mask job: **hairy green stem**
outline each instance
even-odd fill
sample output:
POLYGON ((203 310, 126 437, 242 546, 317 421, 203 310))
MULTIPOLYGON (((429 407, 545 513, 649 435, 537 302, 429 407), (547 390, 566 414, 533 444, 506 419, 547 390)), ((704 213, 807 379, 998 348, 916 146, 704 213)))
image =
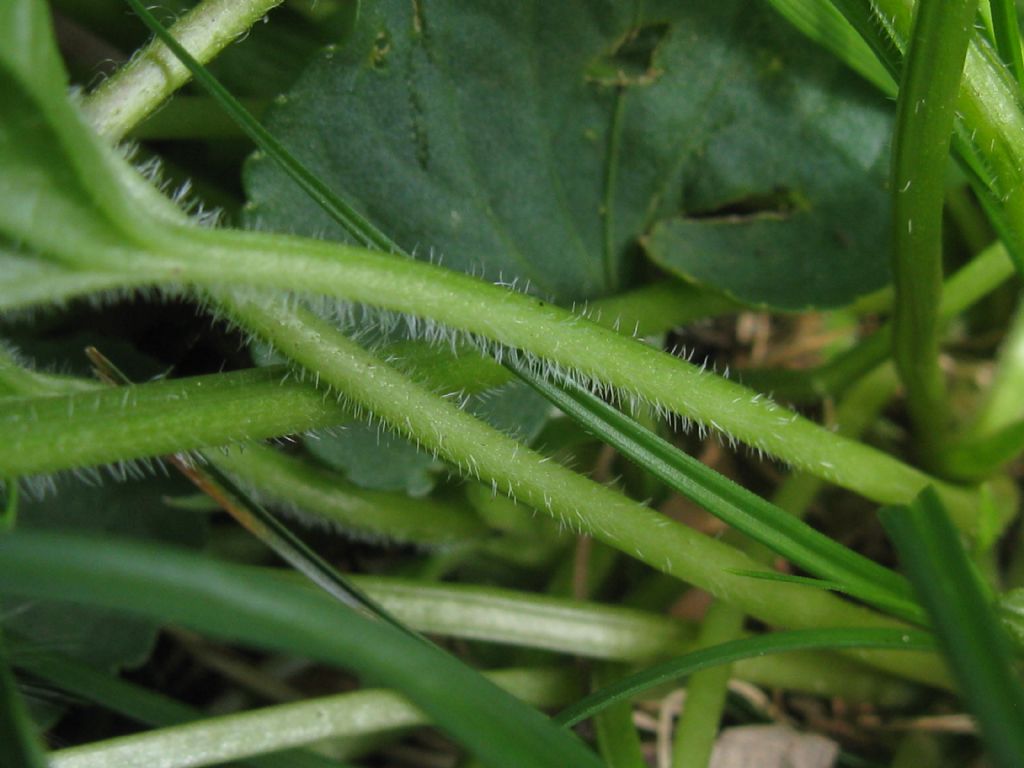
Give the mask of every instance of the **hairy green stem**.
MULTIPOLYGON (((561 520, 579 531, 590 534, 660 570, 701 587, 768 623, 792 627, 849 626, 899 626, 890 620, 825 593, 778 582, 765 582, 753 590, 748 579, 732 571, 762 570, 762 566, 738 550, 681 525, 534 452, 418 386, 359 347, 334 328, 307 313, 273 310, 258 296, 237 294, 220 298, 235 319, 368 409, 374 416, 487 484, 561 520)), ((930 657, 870 653, 863 656, 877 666, 941 686, 946 678, 930 657)))
MULTIPOLYGON (((86 117, 100 135, 114 141, 121 138, 190 78, 189 71, 163 43, 154 40, 116 73, 105 81, 83 101, 82 109, 86 117)), ((204 0, 171 27, 171 33, 198 61, 207 62, 247 30, 282 0, 204 0)))
MULTIPOLYGON (((698 422, 818 476, 884 504, 905 501, 918 490, 936 480, 879 451, 838 436, 784 408, 764 396, 544 302, 423 263, 393 258, 353 247, 290 238, 220 231, 192 233, 203 241, 167 267, 206 285, 235 284, 281 288, 284 280, 294 289, 323 293, 437 321, 497 343, 509 354, 510 349, 528 352, 568 372, 577 373, 636 396, 698 422)), ((974 516, 972 491, 938 483, 962 526, 969 530, 974 516)))
POLYGON ((907 406, 919 436, 919 445, 925 457, 935 454, 949 426, 944 379, 938 365, 940 324, 938 315, 942 284, 942 221, 946 171, 961 73, 972 30, 978 0, 918 0, 910 43, 904 63, 898 101, 891 176, 893 195, 894 244, 893 273, 895 296, 892 323, 893 357, 907 392, 907 406))
POLYGON ((325 427, 350 418, 349 413, 329 397, 296 380, 282 381, 288 372, 279 366, 182 380, 167 380, 117 389, 78 392, 62 396, 0 400, 0 429, 6 438, 0 442, 0 475, 31 475, 220 446, 325 427))

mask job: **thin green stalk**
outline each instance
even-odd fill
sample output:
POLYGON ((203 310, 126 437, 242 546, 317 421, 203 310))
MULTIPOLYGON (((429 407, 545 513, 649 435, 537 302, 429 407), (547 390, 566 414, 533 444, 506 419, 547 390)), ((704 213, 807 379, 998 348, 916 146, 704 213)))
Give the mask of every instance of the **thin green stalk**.
MULTIPOLYGON (((964 165, 977 177, 986 207, 1000 220, 1001 232, 1018 269, 1024 269, 1024 148, 1024 112, 1021 108, 1019 86, 1009 75, 997 52, 978 35, 968 43, 956 106, 956 133, 954 143, 964 165)), ((914 4, 912 0, 834 0, 834 4, 873 49, 881 62, 896 76, 900 71, 902 54, 906 51, 911 34, 914 4)))
MULTIPOLYGON (((82 110, 99 134, 114 142, 118 140, 189 80, 190 72, 162 42, 154 40, 127 64, 106 80, 82 102, 82 110)), ((199 61, 207 63, 283 0, 203 0, 171 27, 171 34, 199 61)))
MULTIPOLYGON (((762 570, 762 566, 737 550, 661 516, 651 510, 536 453, 420 387, 356 345, 335 328, 304 312, 291 313, 272 310, 258 296, 221 296, 233 317, 302 365, 319 371, 322 378, 368 409, 374 416, 499 491, 506 493, 665 572, 703 588, 764 621, 785 626, 894 626, 893 622, 820 591, 769 582, 751 590, 749 579, 731 571, 762 570)), ((943 675, 929 658, 871 654, 871 663, 934 684, 943 684, 943 675)))
MULTIPOLYGON (((674 735, 672 757, 672 768, 707 768, 718 731, 732 670, 730 665, 724 664, 693 674, 686 685, 686 699, 674 735)), ((698 648, 706 648, 737 639, 743 625, 744 615, 730 606, 717 602, 711 605, 703 622, 698 642, 698 648)))
MULTIPOLYGON (((423 711, 398 694, 390 691, 369 689, 203 719, 195 722, 148 731, 57 751, 50 755, 50 768, 105 768, 116 765, 138 765, 150 768, 186 768, 212 765, 310 744, 327 739, 342 739, 389 733, 431 723, 423 711)), ((572 670, 538 668, 503 670, 486 674, 493 682, 522 700, 538 708, 561 706, 577 694, 578 683, 572 670)))
POLYGON ((905 56, 898 100, 891 175, 893 195, 894 244, 893 279, 895 293, 892 322, 893 357, 907 392, 907 406, 918 434, 919 446, 926 457, 935 455, 949 425, 944 378, 939 368, 940 324, 938 315, 942 284, 942 219, 945 190, 945 176, 964 60, 973 29, 977 0, 918 0, 909 47, 905 56))
MULTIPOLYGON (((633 721, 633 710, 630 702, 619 702, 597 714, 594 719, 594 730, 600 754, 607 768, 647 768, 640 739, 633 721)), ((604 664, 595 667, 591 675, 592 685, 598 689, 610 683, 620 674, 617 667, 604 664)))
MULTIPOLYGON (((402 621, 418 631, 437 636, 499 644, 504 646, 537 649, 601 662, 635 664, 683 652, 694 644, 695 630, 691 625, 660 614, 625 607, 554 597, 506 589, 453 583, 433 585, 411 580, 382 577, 353 576, 353 581, 402 621)), ((919 692, 915 686, 845 658, 819 652, 801 652, 776 657, 752 658, 736 662, 736 677, 764 687, 777 687, 858 702, 868 702, 884 707, 903 706, 919 692)), ((18 666, 42 672, 45 658, 28 651, 16 659, 18 666)), ((298 595, 306 588, 300 580, 288 578, 289 587, 298 595)), ((131 707, 136 713, 147 711, 140 707, 131 707)), ((91 687, 89 679, 81 685, 91 687)), ((153 721, 153 725, 172 724, 153 721)))

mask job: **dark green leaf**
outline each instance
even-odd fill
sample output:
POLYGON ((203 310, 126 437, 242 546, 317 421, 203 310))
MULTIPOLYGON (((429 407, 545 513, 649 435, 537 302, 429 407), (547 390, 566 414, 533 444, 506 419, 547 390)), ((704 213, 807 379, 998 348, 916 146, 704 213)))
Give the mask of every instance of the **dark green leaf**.
POLYGON ((1005 768, 1019 766, 1024 750, 1024 689, 1013 663, 1008 641, 993 613, 991 601, 982 589, 979 578, 966 556, 958 534, 952 525, 943 504, 932 488, 926 488, 909 507, 893 507, 882 510, 879 514, 921 599, 931 618, 941 646, 958 682, 966 703, 977 718, 988 749, 996 764, 1005 768))
MULTIPOLYGON (((749 299, 791 307, 842 303, 885 282, 886 199, 881 189, 886 154, 888 118, 883 104, 836 63, 800 38, 768 10, 741 2, 657 4, 642 9, 596 1, 568 5, 533 2, 476 4, 471 13, 455 2, 407 3, 396 0, 367 8, 350 46, 326 50, 268 117, 268 127, 313 171, 352 198, 354 205, 406 249, 439 257, 455 268, 521 281, 565 302, 613 292, 630 279, 637 241, 659 218, 692 228, 705 238, 710 264, 653 238, 657 260, 684 275, 749 299), (773 212, 781 204, 786 215, 734 271, 718 270, 720 255, 751 239, 751 220, 730 218, 732 210, 773 212)), ((260 226, 340 238, 343 232, 291 186, 269 161, 256 158, 248 167, 249 219, 260 226)))

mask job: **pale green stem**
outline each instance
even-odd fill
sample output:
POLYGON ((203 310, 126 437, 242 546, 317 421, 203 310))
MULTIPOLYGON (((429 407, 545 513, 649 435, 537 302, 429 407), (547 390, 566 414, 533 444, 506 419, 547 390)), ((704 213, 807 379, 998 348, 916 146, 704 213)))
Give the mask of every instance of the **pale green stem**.
MULTIPOLYGON (((167 98, 190 79, 189 70, 161 43, 154 40, 127 64, 105 81, 82 102, 82 112, 99 134, 112 141, 117 141, 161 104, 167 98)), ((223 49, 238 38, 282 0, 205 0, 190 11, 170 28, 171 34, 201 63, 209 62, 223 49)))
MULTIPOLYGON (((234 318, 302 365, 319 372, 323 379, 369 410, 378 419, 458 466, 461 470, 584 533, 589 534, 659 570, 703 588, 765 622, 788 627, 895 626, 899 624, 827 593, 768 580, 751 589, 750 580, 733 572, 764 568, 736 549, 675 522, 634 501, 568 469, 527 448, 420 387, 352 342, 336 329, 308 313, 271 310, 259 296, 220 297, 234 318)), ((937 685, 949 684, 936 658, 927 655, 866 652, 858 655, 883 669, 937 685)))
MULTIPOLYGON (((607 768, 647 768, 647 763, 643 756, 642 744, 633 721, 633 707, 630 701, 624 700, 615 703, 596 714, 593 719, 596 739, 600 754, 607 768)), ((618 665, 601 664, 594 667, 591 674, 591 689, 597 690, 616 681, 622 673, 618 665)))
MULTIPOLYGON (((732 670, 732 665, 722 665, 693 674, 686 685, 686 697, 674 736, 672 756, 672 768, 707 768, 718 731, 732 670)), ((737 639, 740 635, 744 620, 743 613, 728 605, 717 602, 710 606, 701 628, 697 648, 704 648, 737 639)))
MULTIPOLYGON (((88 744, 51 753, 49 759, 50 768, 108 768, 112 766, 145 766, 149 768, 188 768, 218 764, 326 740, 378 734, 430 724, 424 713, 400 695, 389 691, 368 689, 218 717, 88 744)), ((573 672, 563 669, 521 669, 485 673, 497 684, 528 703, 541 708, 555 707, 571 701, 578 688, 573 672)))

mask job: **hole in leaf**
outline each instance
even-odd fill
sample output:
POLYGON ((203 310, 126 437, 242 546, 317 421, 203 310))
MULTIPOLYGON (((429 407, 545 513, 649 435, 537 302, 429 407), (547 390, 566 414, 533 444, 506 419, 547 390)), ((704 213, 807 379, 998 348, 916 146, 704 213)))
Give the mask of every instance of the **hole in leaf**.
POLYGON ((602 85, 614 85, 621 86, 650 84, 660 76, 661 71, 654 66, 655 53, 670 28, 667 23, 653 23, 631 29, 617 42, 612 50, 600 56, 591 63, 586 72, 587 79, 602 85))
POLYGON ((725 202, 712 208, 686 212, 686 218, 701 220, 739 220, 751 218, 769 218, 786 219, 794 214, 809 208, 808 201, 796 191, 781 187, 770 191, 753 193, 725 202))

